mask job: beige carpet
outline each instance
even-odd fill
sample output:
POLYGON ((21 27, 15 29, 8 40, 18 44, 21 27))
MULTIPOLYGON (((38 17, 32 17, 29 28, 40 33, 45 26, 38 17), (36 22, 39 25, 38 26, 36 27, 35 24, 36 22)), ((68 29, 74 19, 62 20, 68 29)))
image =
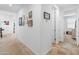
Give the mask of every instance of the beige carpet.
POLYGON ((79 55, 79 47, 76 46, 76 41, 72 39, 72 36, 70 35, 66 35, 65 41, 58 44, 53 44, 52 49, 48 54, 49 55, 79 55))
POLYGON ((9 35, 4 35, 3 38, 0 38, 0 55, 31 55, 32 53, 30 49, 28 48, 18 40, 16 39, 14 34, 7 34, 9 35))

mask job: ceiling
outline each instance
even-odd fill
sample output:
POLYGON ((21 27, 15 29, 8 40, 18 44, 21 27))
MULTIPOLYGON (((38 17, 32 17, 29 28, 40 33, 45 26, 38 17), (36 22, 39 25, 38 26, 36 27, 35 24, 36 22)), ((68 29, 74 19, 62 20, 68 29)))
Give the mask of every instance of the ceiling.
MULTIPOLYGON (((12 4, 12 6, 9 5, 11 4, 0 4, 0 10, 2 10, 12 12, 17 12, 22 8, 26 7, 30 4, 12 4)), ((65 10, 77 8, 79 7, 79 4, 55 4, 58 6, 63 10, 65 10)))
POLYGON ((57 6, 58 6, 65 11, 66 10, 74 9, 79 7, 79 4, 57 4, 57 6))
POLYGON ((27 4, 11 4, 13 5, 7 4, 0 4, 0 10, 2 10, 12 12, 18 12, 21 8, 26 7, 29 5, 27 4))

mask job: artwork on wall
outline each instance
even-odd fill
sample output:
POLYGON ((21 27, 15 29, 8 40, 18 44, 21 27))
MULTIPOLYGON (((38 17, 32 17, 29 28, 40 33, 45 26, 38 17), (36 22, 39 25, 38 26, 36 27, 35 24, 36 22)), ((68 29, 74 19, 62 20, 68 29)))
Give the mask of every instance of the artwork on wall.
POLYGON ((9 21, 4 21, 5 26, 6 25, 9 25, 9 21))
POLYGON ((33 26, 33 21, 31 20, 26 21, 28 22, 28 26, 31 27, 33 26))
POLYGON ((19 17, 19 26, 20 26, 24 25, 22 23, 22 17, 19 17))
POLYGON ((50 13, 44 12, 44 19, 49 20, 50 20, 50 13))
POLYGON ((25 14, 24 16, 23 14, 22 19, 23 27, 25 24, 25 14))
POLYGON ((32 11, 30 11, 28 15, 30 20, 31 18, 32 20, 32 11))
POLYGON ((13 23, 13 33, 15 33, 15 23, 13 23))
POLYGON ((25 21, 24 15, 21 17, 19 17, 19 26, 24 26, 25 22, 24 19, 25 21))
POLYGON ((27 21, 28 27, 32 27, 33 25, 32 15, 32 11, 31 10, 28 14, 28 20, 27 21))

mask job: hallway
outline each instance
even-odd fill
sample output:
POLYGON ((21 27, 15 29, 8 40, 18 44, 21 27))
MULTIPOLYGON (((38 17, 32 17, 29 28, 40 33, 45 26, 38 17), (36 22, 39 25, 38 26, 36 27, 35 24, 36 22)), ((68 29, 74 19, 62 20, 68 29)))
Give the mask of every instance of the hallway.
POLYGON ((78 31, 79 29, 78 27, 79 23, 77 17, 77 16, 79 13, 75 13, 78 12, 78 9, 76 9, 79 5, 59 4, 54 5, 52 4, 35 4, 37 5, 33 4, 12 4, 12 6, 9 5, 11 4, 1 4, 0 7, 1 11, 0 9, 0 29, 1 27, 0 32, 2 33, 0 33, 2 38, 0 38, 0 55, 46 55, 48 52, 48 55, 62 55, 60 54, 66 55, 71 54, 71 55, 75 54, 79 54, 79 47, 75 46, 79 44, 79 35, 78 31), (73 34, 73 36, 69 35, 66 35, 65 41, 64 38, 64 33, 65 35, 67 31, 68 32, 73 34), (54 43, 59 42, 61 43, 56 44, 54 43), (76 36, 77 38, 75 41, 76 36), (53 41, 56 40, 56 42, 53 41), (54 44, 51 43, 53 42, 54 44), (77 39, 77 43, 76 41, 77 39), (78 35, 75 35, 76 34, 78 35))
POLYGON ((0 55, 31 55, 33 53, 29 50, 31 49, 29 49, 23 44, 15 38, 14 34, 8 34, 6 37, 6 35, 2 38, 0 38, 0 55))

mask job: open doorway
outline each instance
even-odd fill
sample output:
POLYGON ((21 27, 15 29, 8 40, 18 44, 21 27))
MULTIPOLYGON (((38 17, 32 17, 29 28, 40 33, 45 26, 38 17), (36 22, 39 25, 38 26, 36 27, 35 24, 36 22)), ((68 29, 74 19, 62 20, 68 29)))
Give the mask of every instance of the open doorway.
POLYGON ((73 13, 73 10, 67 10, 69 11, 65 11, 64 14, 65 26, 66 24, 65 31, 65 42, 68 42, 72 44, 76 44, 76 40, 77 42, 76 37, 76 25, 77 17, 75 11, 73 13))

